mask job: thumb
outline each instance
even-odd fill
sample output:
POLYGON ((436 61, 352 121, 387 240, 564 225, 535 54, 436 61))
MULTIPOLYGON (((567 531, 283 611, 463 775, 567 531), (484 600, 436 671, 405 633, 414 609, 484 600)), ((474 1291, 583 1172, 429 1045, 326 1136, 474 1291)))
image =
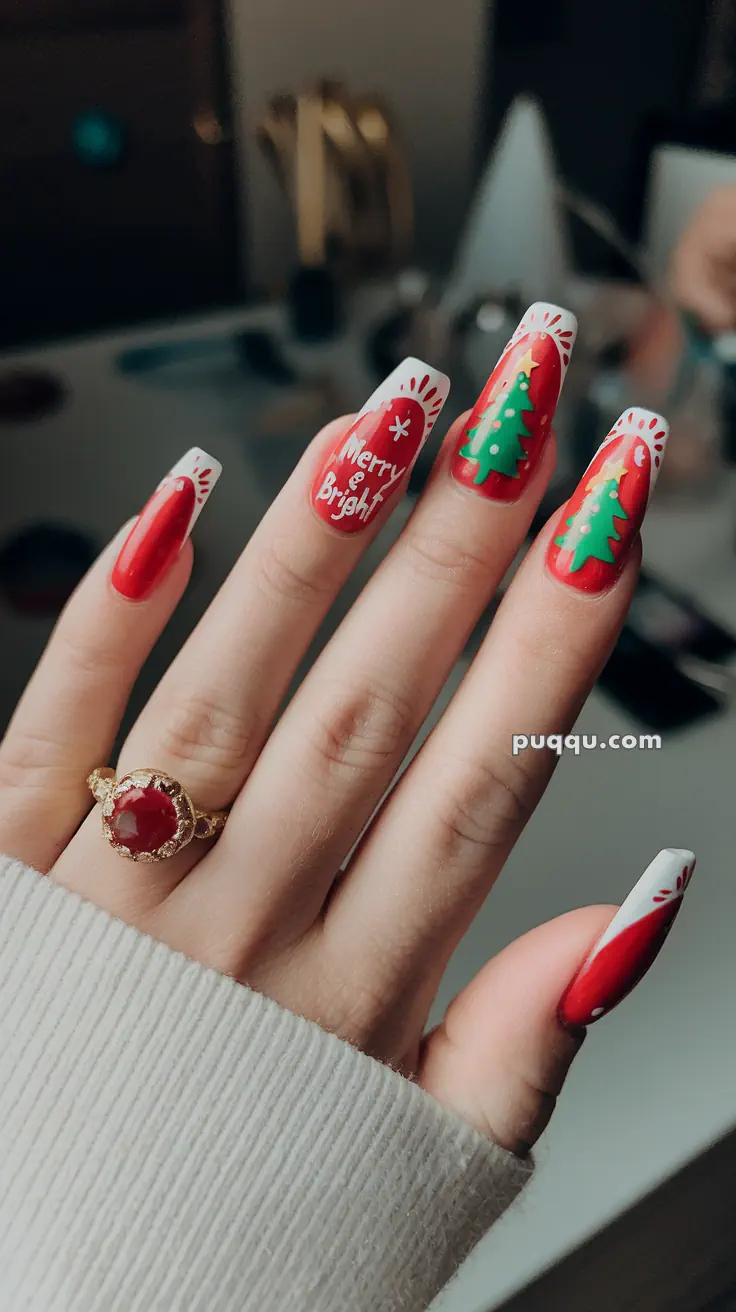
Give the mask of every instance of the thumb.
POLYGON ((416 1081, 429 1093, 498 1144, 522 1157, 529 1151, 547 1125, 570 1066, 584 1039, 584 1032, 564 1029, 557 1016, 558 1004, 573 975, 611 919, 616 908, 592 907, 574 911, 530 931, 493 958, 451 1003, 441 1024, 424 1038, 416 1081))
POLYGON ((450 1006, 441 1025, 423 1040, 417 1079, 425 1090, 503 1147, 524 1156, 547 1125, 571 1063, 585 1037, 583 1028, 615 1007, 642 978, 661 949, 679 911, 695 865, 692 851, 667 847, 656 856, 620 908, 592 907, 573 911, 524 935, 491 960, 450 1006))

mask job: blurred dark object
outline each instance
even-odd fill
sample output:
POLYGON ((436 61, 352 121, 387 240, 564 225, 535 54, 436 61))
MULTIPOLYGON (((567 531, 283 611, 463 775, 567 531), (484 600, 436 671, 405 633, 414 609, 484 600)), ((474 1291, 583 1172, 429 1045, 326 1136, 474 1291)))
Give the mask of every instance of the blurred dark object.
MULTIPOLYGON (((631 1208, 622 1213, 507 1302, 499 1312, 736 1312, 736 1248, 733 1237, 733 1181, 736 1168, 736 1132, 732 1132, 687 1164, 631 1208)), ((682 1033, 682 1062, 691 1060, 689 1042, 682 1033)))
MULTIPOLYGON (((736 465, 736 350, 733 351, 733 358, 723 361, 723 404, 724 426, 724 458, 730 466, 736 465)), ((736 349, 736 335, 733 339, 733 345, 736 349)))
POLYGON ((679 670, 676 663, 651 643, 638 635, 627 622, 622 631, 614 651, 599 677, 598 686, 611 696, 631 715, 647 727, 659 732, 680 729, 723 709, 723 703, 679 670))
POLYGON ((0 592, 6 604, 17 613, 31 617, 53 617, 57 615, 94 560, 98 551, 92 539, 80 531, 63 525, 40 523, 21 530, 0 548, 0 592))
POLYGON ((448 347, 444 322, 438 322, 432 283, 429 275, 417 268, 405 268, 392 282, 389 303, 385 310, 368 329, 366 355, 376 383, 385 377, 408 355, 414 355, 447 365, 446 354, 448 347))
POLYGON ((642 571, 623 632, 599 680, 601 687, 646 725, 657 730, 678 729, 719 710, 733 697, 736 677, 727 664, 736 654, 736 638, 721 625, 707 615, 687 596, 646 571, 642 571))
POLYGON ((305 266, 297 270, 290 283, 288 298, 291 328, 294 337, 300 341, 324 341, 333 338, 340 329, 342 318, 338 282, 328 267, 320 266, 305 266))
POLYGON ((372 330, 368 344, 368 355, 373 372, 378 379, 385 377, 395 368, 401 357, 401 346, 410 333, 414 313, 410 307, 398 306, 372 330))
POLYGON ((67 389, 63 381, 51 373, 26 367, 0 371, 0 424, 14 424, 34 421, 47 417, 60 409, 67 399, 67 389))
POLYGON ((258 330, 248 330, 236 335, 236 347, 245 367, 263 378, 275 383, 292 384, 297 381, 297 375, 284 356, 282 345, 273 334, 258 330))
POLYGON ((235 300, 240 293, 236 251, 233 163, 220 0, 11 0, 0 0, 0 195, 0 285, 2 289, 0 347, 210 307, 235 300))
POLYGON ((0 36, 20 33, 35 34, 40 30, 51 32, 82 30, 103 30, 107 28, 154 26, 181 21, 186 13, 187 0, 4 0, 0 10, 0 36))
POLYGON ((704 107, 721 105, 736 101, 736 0, 710 0, 706 7, 705 32, 695 84, 693 99, 695 103, 704 107))
POLYGON ((676 657, 686 654, 708 662, 727 661, 736 654, 736 637, 708 615, 688 596, 645 570, 641 570, 635 594, 628 615, 628 624, 639 636, 657 646, 663 653, 676 657))
POLYGON ((526 50, 530 48, 559 44, 567 35, 568 14, 565 0, 560 0, 552 6, 547 0, 528 0, 522 5, 516 0, 496 0, 495 13, 495 38, 498 51, 526 50))

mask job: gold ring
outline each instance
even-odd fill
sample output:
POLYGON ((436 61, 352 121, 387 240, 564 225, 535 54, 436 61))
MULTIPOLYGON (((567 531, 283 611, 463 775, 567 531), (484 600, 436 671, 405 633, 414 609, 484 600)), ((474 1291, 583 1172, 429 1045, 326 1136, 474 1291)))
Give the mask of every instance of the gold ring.
POLYGON ((89 775, 87 783, 97 801, 101 803, 103 836, 116 852, 132 861, 155 862, 174 856, 194 838, 206 839, 217 836, 224 827, 228 812, 198 810, 181 784, 170 776, 153 768, 134 770, 117 780, 113 769, 100 766, 89 775))

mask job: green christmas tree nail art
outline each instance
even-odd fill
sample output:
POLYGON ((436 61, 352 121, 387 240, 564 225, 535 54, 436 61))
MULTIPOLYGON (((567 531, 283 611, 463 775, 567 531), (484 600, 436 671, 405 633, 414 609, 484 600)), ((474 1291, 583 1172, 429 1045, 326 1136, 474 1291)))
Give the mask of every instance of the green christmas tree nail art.
POLYGON ((528 394, 531 371, 538 367, 530 348, 520 361, 514 382, 507 388, 503 388, 495 395, 475 426, 467 431, 468 441, 460 448, 459 456, 477 463, 478 468, 472 482, 477 485, 484 483, 492 471, 513 478, 519 478, 518 463, 525 459, 527 454, 520 440, 521 437, 531 438, 524 417, 525 412, 534 412, 534 407, 528 394))
POLYGON ((578 512, 566 520, 568 531, 553 540, 557 546, 573 554, 569 566, 569 573, 577 572, 591 557, 609 564, 616 563, 610 542, 618 542, 622 539, 614 520, 628 520, 628 515, 619 502, 619 485, 622 478, 627 472, 624 462, 620 460, 615 463, 607 463, 586 486, 587 495, 578 512))

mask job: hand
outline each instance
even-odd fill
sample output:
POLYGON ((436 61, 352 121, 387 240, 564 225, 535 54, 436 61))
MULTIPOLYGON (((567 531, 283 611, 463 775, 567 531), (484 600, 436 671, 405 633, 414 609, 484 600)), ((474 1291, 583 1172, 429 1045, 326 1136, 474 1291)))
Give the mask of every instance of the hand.
MULTIPOLYGON (((549 779, 557 757, 549 748, 511 755, 512 734, 562 734, 572 725, 621 627, 636 581, 640 552, 638 532, 665 438, 664 421, 639 410, 622 417, 559 519, 531 547, 464 682, 429 740, 375 815, 416 734, 523 541, 555 465, 552 419, 574 332, 573 317, 562 311, 555 331, 546 306, 530 310, 471 415, 452 424, 428 486, 402 534, 277 721, 290 681, 331 604, 405 487, 412 461, 441 408, 448 381, 414 360, 399 367, 356 421, 338 419, 319 434, 255 532, 222 589, 160 683, 122 748, 117 774, 150 766, 179 780, 198 808, 232 808, 218 840, 194 839, 167 860, 134 863, 107 843, 84 780, 109 758, 132 684, 187 584, 193 560, 189 532, 214 479, 216 462, 195 450, 169 475, 137 521, 107 548, 67 606, 0 747, 0 847, 132 925, 278 1001, 406 1074, 503 1146, 524 1153, 545 1126, 582 1035, 557 1019, 560 996, 613 914, 609 906, 578 910, 531 931, 492 960, 452 1005, 439 1029, 422 1038, 429 1010, 448 959, 488 894, 549 779)), ((114 821, 119 844, 155 846, 168 835, 165 797, 158 815, 123 809, 114 821)))
POLYGON ((705 329, 714 334, 732 330, 736 325, 736 186, 731 185, 713 191, 701 206, 683 233, 674 252, 671 275, 673 293, 680 306, 696 315, 705 329))

